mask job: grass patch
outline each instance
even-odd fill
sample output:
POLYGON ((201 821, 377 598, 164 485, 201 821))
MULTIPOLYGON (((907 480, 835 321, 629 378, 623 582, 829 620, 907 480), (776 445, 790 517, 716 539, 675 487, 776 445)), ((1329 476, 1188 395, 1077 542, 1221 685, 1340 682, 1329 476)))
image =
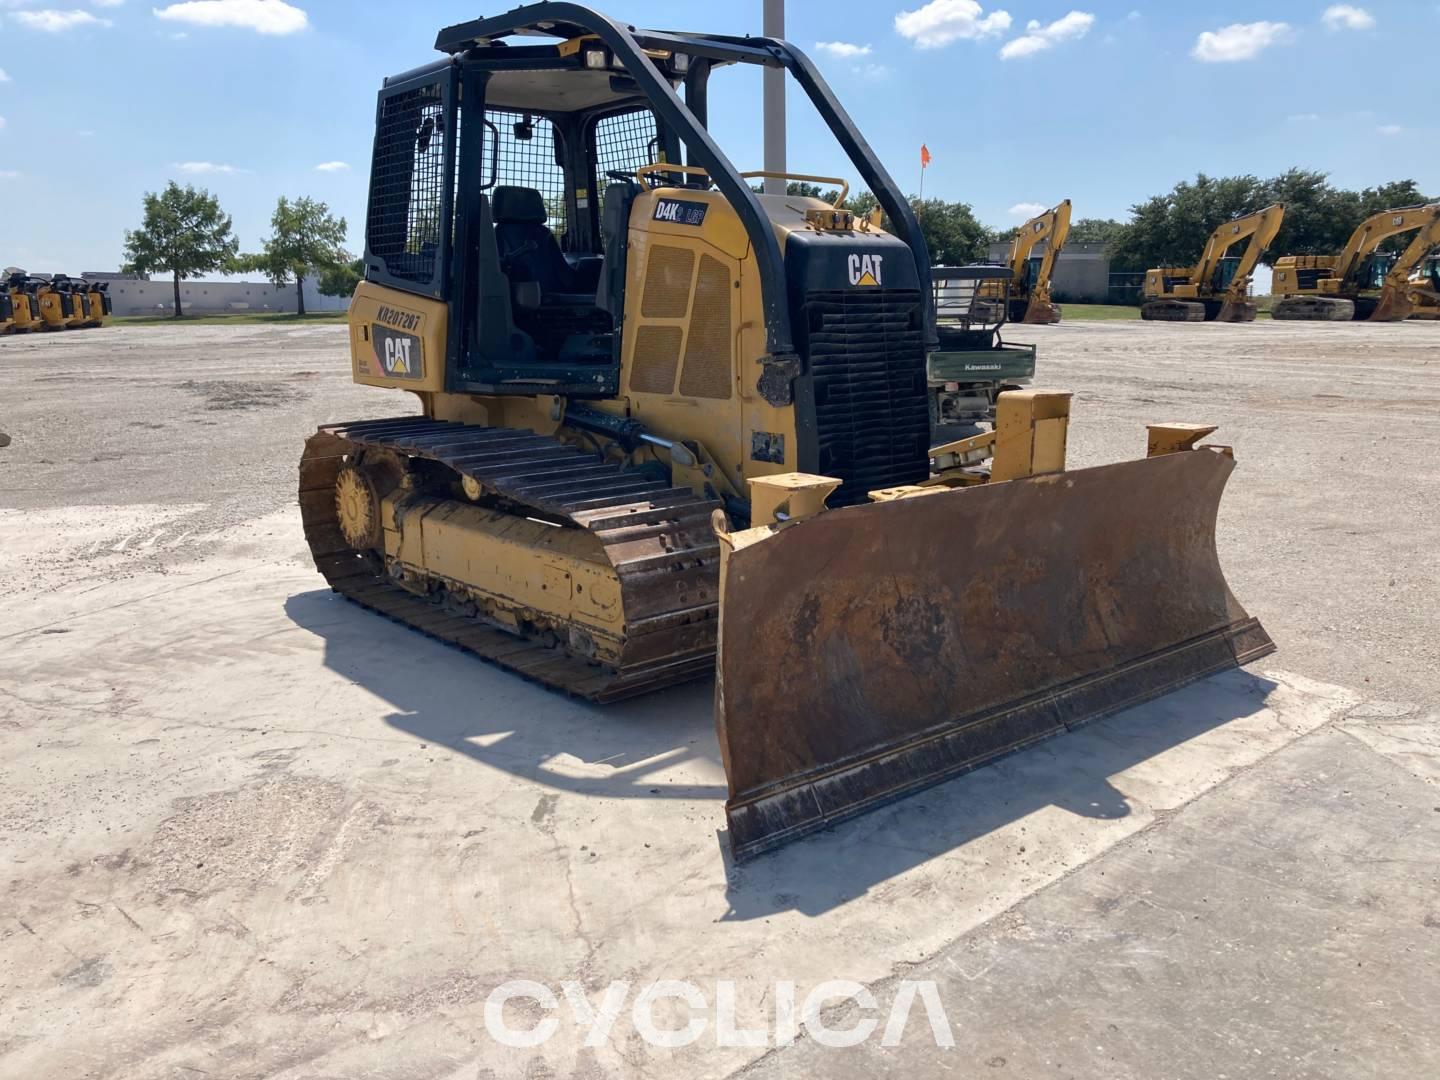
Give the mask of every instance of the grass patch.
POLYGON ((306 314, 301 316, 291 313, 259 312, 240 312, 232 314, 185 316, 177 320, 169 315, 123 316, 114 317, 109 321, 116 325, 133 326, 174 326, 280 324, 339 324, 347 321, 347 311, 327 311, 306 314))
POLYGON ((1140 310, 1137 306, 1122 305, 1065 303, 1061 305, 1063 321, 1126 320, 1140 320, 1140 310))

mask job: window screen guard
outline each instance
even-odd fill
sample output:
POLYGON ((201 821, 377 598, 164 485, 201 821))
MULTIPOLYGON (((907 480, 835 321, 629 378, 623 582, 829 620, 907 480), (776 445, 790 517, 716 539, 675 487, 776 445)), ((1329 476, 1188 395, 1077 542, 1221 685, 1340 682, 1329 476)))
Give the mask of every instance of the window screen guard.
POLYGON ((412 289, 441 295, 449 242, 448 222, 452 209, 455 140, 450 72, 442 72, 423 80, 383 90, 379 101, 366 235, 368 260, 377 265, 383 276, 412 289))
POLYGON ((487 107, 485 114, 484 137, 486 141, 483 154, 486 190, 498 186, 512 186, 530 188, 540 192, 545 204, 550 228, 557 238, 563 238, 568 228, 568 217, 564 169, 557 161, 557 141, 562 137, 550 120, 544 117, 501 108, 487 107))

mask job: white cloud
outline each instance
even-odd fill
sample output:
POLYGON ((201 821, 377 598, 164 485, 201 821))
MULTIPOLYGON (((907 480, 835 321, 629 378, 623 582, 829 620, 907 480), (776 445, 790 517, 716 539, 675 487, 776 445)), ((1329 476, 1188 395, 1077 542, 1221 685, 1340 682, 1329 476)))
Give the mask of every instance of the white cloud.
POLYGON ((316 165, 314 170, 328 173, 349 171, 351 167, 348 163, 341 161, 330 161, 316 165))
POLYGON ((815 49, 837 58, 850 59, 867 56, 872 53, 872 46, 868 44, 861 45, 840 41, 816 42, 815 49))
POLYGON ((1007 213, 1015 217, 1027 219, 1032 218, 1044 212, 1048 209, 1044 204, 1036 203, 1022 202, 1009 207, 1007 213))
POLYGON ((1394 124, 1387 124, 1381 126, 1377 129, 1381 134, 1389 136, 1395 136, 1401 134, 1404 130, 1400 125, 1394 124))
POLYGON ((59 33, 82 26, 95 25, 108 27, 112 25, 109 20, 98 18, 89 12, 81 10, 62 11, 50 9, 36 11, 17 11, 11 18, 30 29, 53 33, 59 33))
POLYGON ((7 123, 5 116, 0 116, 0 130, 4 129, 7 123))
POLYGON ((173 167, 183 172, 194 175, 233 174, 241 171, 233 165, 200 161, 188 161, 186 162, 175 163, 173 167))
POLYGON ((875 63, 853 66, 852 72, 861 78, 870 81, 879 81, 888 78, 890 74, 890 70, 886 65, 875 63))
POLYGON ((22 174, 17 170, 0 170, 0 180, 12 180, 19 179, 22 174))
POLYGON ((903 11, 894 18, 894 26, 898 33, 911 40, 920 48, 939 48, 958 40, 974 40, 1001 34, 1010 28, 1013 19, 1007 11, 998 10, 986 15, 978 0, 931 0, 915 11, 903 11))
POLYGON ((1336 4, 1327 8, 1322 16, 1322 21, 1328 30, 1334 31, 1345 30, 1354 30, 1361 31, 1373 28, 1376 23, 1375 18, 1365 9, 1347 4, 1336 4))
POLYGON ((84 138, 94 137, 96 133, 93 129, 83 129, 76 132, 77 136, 84 138))
POLYGON ((1047 25, 1043 25, 1036 20, 1028 22, 1025 35, 1007 42, 1001 49, 999 55, 1006 60, 1027 56, 1049 49, 1062 42, 1083 37, 1088 33, 1096 20, 1093 14, 1073 10, 1061 18, 1047 25))
POLYGON ((157 18, 201 26, 243 28, 269 35, 285 35, 302 31, 308 27, 308 18, 305 11, 281 0, 185 0, 152 10, 157 18))
POLYGON ((0 83, 8 83, 12 81, 11 77, 7 74, 3 68, 0 68, 0 83))
POLYGON ((1316 113, 1300 113, 1287 116, 1287 121, 1295 123, 1302 123, 1315 122, 1321 119, 1320 115, 1316 113))
POLYGON ((1192 52, 1195 59, 1211 63, 1244 61, 1256 58, 1267 48, 1288 38, 1291 32, 1290 26, 1282 22, 1262 21, 1248 24, 1239 23, 1227 26, 1217 31, 1201 33, 1192 52))
POLYGON ((126 0, 92 0, 92 2, 95 6, 102 7, 117 7, 122 5, 126 0))

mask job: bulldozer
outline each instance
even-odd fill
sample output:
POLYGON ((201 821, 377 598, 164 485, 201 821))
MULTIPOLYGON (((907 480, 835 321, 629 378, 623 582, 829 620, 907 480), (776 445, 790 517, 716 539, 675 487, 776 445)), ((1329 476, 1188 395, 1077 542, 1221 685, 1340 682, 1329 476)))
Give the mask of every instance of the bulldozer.
POLYGON ((997 282, 990 284, 983 293, 985 299, 1005 305, 1005 319, 1013 323, 1030 324, 1054 324, 1061 321, 1062 311, 1051 299, 1051 280, 1054 266, 1069 236, 1071 217, 1071 201, 1067 199, 1055 207, 1025 222, 1016 232, 1008 262, 1012 277, 1003 287, 997 282), (1045 252, 1037 256, 1033 252, 1042 242, 1046 243, 1045 252))
POLYGON ((1249 295, 1253 271, 1280 230, 1284 217, 1284 205, 1274 204, 1255 213, 1224 223, 1211 233, 1198 263, 1192 267, 1164 267, 1147 270, 1143 290, 1142 318, 1150 321, 1219 322, 1254 322, 1259 308, 1249 295), (1228 256, 1229 250, 1246 239, 1249 244, 1238 258, 1228 256))
POLYGON ((939 346, 929 255, 913 209, 806 54, 780 39, 634 29, 574 3, 539 3, 440 30, 437 61, 386 80, 379 95, 366 224, 365 272, 348 312, 351 375, 358 384, 412 393, 420 413, 320 425, 300 457, 298 491, 304 533, 318 571, 341 597, 561 692, 601 704, 712 676, 731 856, 743 860, 1081 724, 1267 653, 1274 643, 1227 589, 1214 544, 1219 499, 1235 462, 1228 448, 1201 443, 1215 428, 1181 423, 1152 426, 1144 458, 1066 471, 1070 394, 1031 388, 1000 394, 994 430, 932 447, 926 360, 939 346), (711 74, 739 65, 780 68, 794 79, 891 223, 892 233, 823 199, 757 194, 708 131, 711 74))
POLYGON ((31 299, 31 304, 39 320, 38 328, 47 331, 60 331, 70 328, 76 320, 73 298, 63 283, 57 284, 50 275, 31 274, 26 276, 23 288, 31 299))
POLYGON ((1389 209, 1371 216, 1355 229, 1339 256, 1284 256, 1275 262, 1273 292, 1277 298, 1271 311, 1274 319, 1297 321, 1402 321, 1415 309, 1411 276, 1440 241, 1440 203, 1389 209), (1417 233, 1404 252, 1398 255, 1378 250, 1386 240, 1411 232, 1417 233))
POLYGON ((86 298, 88 319, 86 325, 90 327, 102 327, 105 323, 105 319, 113 313, 113 303, 108 293, 109 283, 104 281, 89 281, 82 279, 76 283, 76 288, 83 292, 86 298))
POLYGON ((43 325, 35 298, 26 286, 28 275, 22 269, 11 267, 4 270, 4 278, 0 285, 0 293, 3 297, 9 312, 9 323, 6 333, 20 333, 41 329, 43 325))
POLYGON ((50 277, 50 286, 61 295, 61 307, 66 329, 81 329, 93 324, 89 292, 82 283, 75 280, 64 274, 55 274, 50 277))

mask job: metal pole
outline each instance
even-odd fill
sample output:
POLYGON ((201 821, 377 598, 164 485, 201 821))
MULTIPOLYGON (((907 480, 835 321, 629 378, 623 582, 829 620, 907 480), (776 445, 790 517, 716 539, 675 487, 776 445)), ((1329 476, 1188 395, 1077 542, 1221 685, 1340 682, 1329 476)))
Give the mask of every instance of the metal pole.
MULTIPOLYGON (((784 173, 787 169, 785 85, 787 72, 781 68, 765 67, 763 71, 764 169, 768 172, 784 173)), ((763 32, 766 37, 781 39, 785 38, 785 0, 763 0, 763 32)), ((786 191, 786 180, 768 178, 764 181, 765 193, 784 195, 786 191)))

